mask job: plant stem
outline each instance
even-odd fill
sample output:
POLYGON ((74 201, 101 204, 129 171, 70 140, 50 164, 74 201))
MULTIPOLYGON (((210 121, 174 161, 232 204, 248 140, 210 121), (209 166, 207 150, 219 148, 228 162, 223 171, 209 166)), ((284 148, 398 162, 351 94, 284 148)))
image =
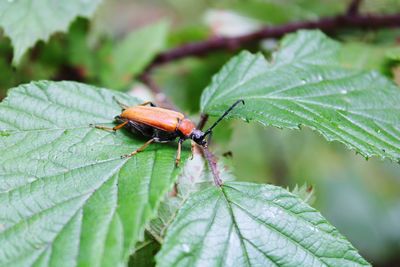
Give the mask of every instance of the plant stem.
POLYGON ((206 147, 204 148, 203 149, 204 155, 207 160, 212 173, 213 174, 214 182, 216 186, 221 187, 223 183, 219 175, 219 172, 217 166, 217 161, 215 155, 206 147))
POLYGON ((207 121, 209 116, 206 114, 201 114, 199 124, 198 122, 197 129, 202 130, 205 125, 207 121))

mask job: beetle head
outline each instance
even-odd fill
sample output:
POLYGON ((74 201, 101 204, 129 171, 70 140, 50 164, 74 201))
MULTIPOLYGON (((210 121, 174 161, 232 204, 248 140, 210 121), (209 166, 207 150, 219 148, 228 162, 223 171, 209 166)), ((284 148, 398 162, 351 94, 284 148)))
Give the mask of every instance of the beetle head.
POLYGON ((205 139, 205 134, 201 130, 195 129, 194 129, 190 135, 190 139, 191 139, 199 145, 205 147, 207 147, 207 141, 205 139))
POLYGON ((240 99, 235 102, 232 106, 228 108, 218 120, 208 129, 204 132, 193 127, 192 126, 193 130, 191 133, 189 137, 190 138, 195 142, 200 145, 206 148, 208 142, 205 140, 207 135, 211 135, 213 130, 215 126, 217 126, 219 122, 221 122, 223 118, 229 114, 239 103, 245 104, 244 100, 240 99))

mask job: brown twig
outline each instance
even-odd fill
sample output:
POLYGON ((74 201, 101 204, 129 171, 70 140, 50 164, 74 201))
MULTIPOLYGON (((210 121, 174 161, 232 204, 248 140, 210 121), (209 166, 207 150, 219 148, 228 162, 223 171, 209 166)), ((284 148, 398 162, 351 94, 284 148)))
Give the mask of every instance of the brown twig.
POLYGON ((204 127, 207 121, 209 116, 206 114, 201 114, 200 119, 199 123, 198 121, 197 129, 202 130, 204 127))
POLYGON ((219 175, 219 173, 217 165, 217 160, 214 154, 210 151, 209 151, 208 147, 204 147, 206 148, 203 148, 204 155, 208 162, 210 168, 213 175, 215 185, 219 187, 221 187, 223 183, 219 175))
POLYGON ((147 68, 145 73, 157 66, 180 59, 192 56, 198 57, 215 51, 229 49, 233 47, 240 48, 247 44, 267 38, 279 38, 288 33, 303 29, 319 29, 327 33, 331 33, 337 30, 351 28, 366 28, 370 29, 389 28, 400 26, 400 14, 381 15, 375 14, 358 14, 358 7, 361 1, 357 0, 352 2, 345 14, 331 17, 324 17, 316 20, 293 22, 276 26, 266 26, 254 32, 238 37, 213 37, 204 41, 189 43, 166 51, 158 55, 147 68))

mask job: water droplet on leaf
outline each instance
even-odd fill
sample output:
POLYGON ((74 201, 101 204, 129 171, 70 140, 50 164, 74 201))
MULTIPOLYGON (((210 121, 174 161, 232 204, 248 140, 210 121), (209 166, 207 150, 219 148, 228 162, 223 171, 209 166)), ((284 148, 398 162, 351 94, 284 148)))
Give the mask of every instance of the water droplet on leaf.
POLYGON ((185 244, 182 244, 182 250, 187 253, 191 250, 190 249, 189 245, 185 244))

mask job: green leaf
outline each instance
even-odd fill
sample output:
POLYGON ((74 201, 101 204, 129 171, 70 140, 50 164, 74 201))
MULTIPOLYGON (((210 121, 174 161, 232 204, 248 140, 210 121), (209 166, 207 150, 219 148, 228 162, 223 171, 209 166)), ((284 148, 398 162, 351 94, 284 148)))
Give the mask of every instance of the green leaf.
POLYGON ((132 152, 145 142, 123 129, 115 134, 90 127, 90 123, 112 125, 113 117, 122 111, 112 96, 128 104, 137 104, 138 100, 127 95, 74 82, 57 82, 41 81, 19 86, 11 90, 8 97, 0 104, 0 132, 7 133, 0 136, 0 266, 74 266, 78 265, 93 266, 114 266, 126 263, 137 241, 142 237, 145 224, 155 216, 159 203, 165 194, 171 187, 179 170, 174 166, 176 147, 160 144, 152 145, 143 152, 129 159, 121 159, 121 155, 132 152))
POLYGON ((142 72, 145 67, 149 64, 156 54, 165 48, 167 35, 169 24, 164 21, 160 21, 160 22, 144 27, 129 34, 119 43, 114 47, 111 56, 112 61, 111 64, 111 71, 104 73, 104 83, 115 88, 120 88, 129 84, 132 80, 134 76, 142 72))
POLYGON ((203 93, 201 101, 201 110, 209 115, 219 116, 233 103, 239 99, 245 99, 246 105, 233 110, 230 116, 241 118, 245 120, 255 120, 263 124, 296 129, 302 125, 307 126, 319 132, 329 141, 338 141, 345 144, 349 148, 354 149, 366 157, 377 156, 394 160, 400 160, 400 113, 399 109, 400 97, 399 88, 386 78, 375 72, 365 72, 346 69, 340 66, 337 60, 337 55, 339 44, 317 31, 300 31, 284 38, 281 44, 281 50, 273 55, 270 63, 260 54, 253 55, 245 51, 227 63, 218 74, 213 77, 211 84, 203 93))
POLYGON ((212 187, 192 195, 179 212, 168 232, 161 250, 156 258, 158 266, 306 266, 370 266, 348 241, 316 211, 299 198, 285 190, 276 186, 237 182, 227 182, 222 188, 212 187))
POLYGON ((0 1, 0 25, 4 30, 6 35, 11 38, 14 49, 13 65, 18 64, 24 53, 38 41, 41 40, 47 41, 52 34, 59 31, 66 31, 69 25, 77 16, 88 17, 92 15, 102 0, 81 1, 83 0, 56 1, 46 0, 9 0, 7 1, 0 1))

